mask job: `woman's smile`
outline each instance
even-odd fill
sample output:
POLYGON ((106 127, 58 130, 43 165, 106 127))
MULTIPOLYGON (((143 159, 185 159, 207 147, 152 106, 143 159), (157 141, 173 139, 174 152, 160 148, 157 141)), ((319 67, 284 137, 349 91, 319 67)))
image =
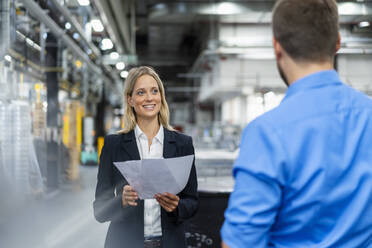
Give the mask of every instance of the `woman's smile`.
POLYGON ((156 104, 147 104, 142 106, 147 110, 151 110, 151 111, 155 109, 156 104))

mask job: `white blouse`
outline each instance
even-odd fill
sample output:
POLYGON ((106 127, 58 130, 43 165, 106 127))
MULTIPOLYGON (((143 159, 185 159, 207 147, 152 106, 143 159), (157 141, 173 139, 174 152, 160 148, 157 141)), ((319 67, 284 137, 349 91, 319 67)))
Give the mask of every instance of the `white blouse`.
MULTIPOLYGON (((148 140, 147 136, 143 132, 136 124, 135 131, 135 135, 138 149, 141 159, 156 158, 163 158, 163 153, 164 131, 162 125, 160 125, 160 128, 156 136, 153 138, 152 143, 149 150, 148 140)), ((145 199, 144 202, 144 237, 153 237, 162 236, 161 221, 161 217, 160 206, 158 202, 154 199, 145 199)))

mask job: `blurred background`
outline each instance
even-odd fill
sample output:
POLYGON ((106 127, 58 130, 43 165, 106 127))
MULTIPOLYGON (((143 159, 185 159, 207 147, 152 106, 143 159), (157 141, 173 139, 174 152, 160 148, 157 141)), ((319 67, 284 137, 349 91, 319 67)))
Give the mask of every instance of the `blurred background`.
MULTIPOLYGON (((107 226, 94 220, 92 207, 99 156, 105 135, 120 130, 123 126, 123 91, 124 81, 130 68, 140 65, 152 66, 159 74, 164 84, 171 115, 171 124, 178 130, 193 137, 196 153, 196 162, 199 185, 200 207, 198 214, 190 221, 186 236, 188 247, 220 247, 219 230, 229 194, 233 187, 231 169, 238 152, 239 141, 242 129, 253 119, 278 105, 284 96, 286 88, 278 74, 272 46, 271 13, 275 0, 218 1, 212 0, 1 0, 0 24, 0 238, 2 247, 60 248, 65 247, 103 247, 107 226)), ((335 67, 345 83, 372 96, 372 0, 338 1, 342 46, 336 57, 335 67)))

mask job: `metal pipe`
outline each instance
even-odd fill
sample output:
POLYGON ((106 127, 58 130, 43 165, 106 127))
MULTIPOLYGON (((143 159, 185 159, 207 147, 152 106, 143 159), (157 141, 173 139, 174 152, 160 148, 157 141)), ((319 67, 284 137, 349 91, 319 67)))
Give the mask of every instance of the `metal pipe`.
POLYGON ((135 17, 136 13, 135 6, 135 1, 132 1, 131 4, 131 26, 130 24, 131 30, 131 49, 132 54, 136 54, 136 39, 135 28, 136 24, 135 17))
POLYGON ((65 17, 67 21, 71 23, 72 27, 78 32, 79 36, 83 39, 95 56, 95 58, 96 56, 99 60, 101 56, 101 53, 97 47, 91 42, 89 40, 86 36, 81 26, 72 15, 68 9, 64 6, 63 6, 56 0, 50 0, 53 4, 58 10, 65 17))
POLYGON ((10 1, 8 0, 3 0, 1 1, 0 10, 0 18, 1 24, 0 22, 1 27, 0 34, 0 61, 2 61, 7 53, 8 49, 10 45, 10 1))
POLYGON ((102 70, 91 61, 88 55, 84 53, 80 47, 51 19, 33 0, 21 0, 26 8, 41 22, 45 24, 56 37, 61 39, 66 45, 70 47, 75 54, 83 61, 84 61, 93 72, 104 79, 105 81, 109 81, 108 78, 102 75, 102 70))
POLYGON ((123 53, 124 49, 123 50, 121 39, 116 26, 113 21, 112 17, 106 15, 105 8, 108 9, 107 4, 110 4, 105 1, 96 0, 92 0, 98 11, 100 15, 103 24, 110 38, 116 46, 118 53, 123 53), (109 21, 109 18, 111 18, 111 21, 109 21))

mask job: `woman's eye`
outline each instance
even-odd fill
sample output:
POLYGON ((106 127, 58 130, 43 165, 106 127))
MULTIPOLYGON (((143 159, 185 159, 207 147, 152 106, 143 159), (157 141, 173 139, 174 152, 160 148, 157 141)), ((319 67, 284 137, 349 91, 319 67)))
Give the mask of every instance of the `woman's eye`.
POLYGON ((157 89, 153 89, 152 92, 154 94, 156 94, 160 91, 157 89))
POLYGON ((138 95, 142 96, 144 93, 143 91, 138 91, 137 94, 138 95))

